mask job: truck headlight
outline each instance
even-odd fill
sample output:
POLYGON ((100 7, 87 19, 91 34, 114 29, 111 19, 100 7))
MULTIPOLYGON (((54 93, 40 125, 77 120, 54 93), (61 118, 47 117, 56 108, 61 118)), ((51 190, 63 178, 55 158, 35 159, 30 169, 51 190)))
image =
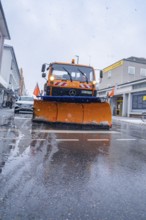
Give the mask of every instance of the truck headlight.
POLYGON ((50 76, 50 80, 51 82, 54 81, 55 77, 54 79, 54 76, 50 76))

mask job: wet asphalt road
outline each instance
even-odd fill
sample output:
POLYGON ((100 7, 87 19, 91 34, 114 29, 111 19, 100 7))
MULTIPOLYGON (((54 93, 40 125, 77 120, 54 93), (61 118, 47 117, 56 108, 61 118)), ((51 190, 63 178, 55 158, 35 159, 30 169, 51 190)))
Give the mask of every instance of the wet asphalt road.
POLYGON ((117 122, 113 124, 113 128, 109 131, 78 130, 77 127, 73 130, 66 129, 62 130, 58 129, 53 130, 45 124, 31 124, 31 115, 21 114, 15 116, 8 126, 4 126, 0 128, 0 220, 19 220, 23 219, 30 220, 76 220, 80 219, 111 220, 146 220, 146 128, 143 126, 131 125, 127 123, 117 122))

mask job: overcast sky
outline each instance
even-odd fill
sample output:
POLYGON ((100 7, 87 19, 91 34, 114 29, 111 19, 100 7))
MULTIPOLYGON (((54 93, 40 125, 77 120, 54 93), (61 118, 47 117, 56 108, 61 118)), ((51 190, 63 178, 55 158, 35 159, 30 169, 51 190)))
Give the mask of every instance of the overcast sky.
POLYGON ((79 61, 81 64, 92 65, 93 67, 102 69, 123 58, 126 58, 131 56, 144 57, 146 58, 146 1, 140 0, 2 0, 2 3, 11 39, 10 41, 5 41, 5 43, 13 46, 14 48, 19 68, 23 67, 26 87, 31 95, 37 82, 39 83, 40 89, 43 88, 44 79, 41 76, 41 65, 44 63, 48 63, 56 61, 69 62, 77 55, 79 55, 79 61))

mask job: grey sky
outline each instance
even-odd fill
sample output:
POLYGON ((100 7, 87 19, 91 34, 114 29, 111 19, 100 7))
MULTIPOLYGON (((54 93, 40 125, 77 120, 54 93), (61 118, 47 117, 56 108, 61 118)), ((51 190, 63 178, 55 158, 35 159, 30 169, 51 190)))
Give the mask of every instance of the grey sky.
POLYGON ((142 0, 69 0, 2 0, 4 10, 9 30, 11 37, 11 41, 6 41, 6 43, 12 45, 15 51, 19 67, 23 67, 26 86, 29 92, 32 93, 37 81, 42 89, 44 81, 41 77, 41 73, 40 71, 42 63, 48 63, 56 61, 71 62, 71 59, 78 55, 80 63, 89 65, 89 63, 96 68, 103 68, 123 58, 126 58, 130 56, 145 57, 146 59, 146 49, 145 45, 146 33, 146 2, 142 0))

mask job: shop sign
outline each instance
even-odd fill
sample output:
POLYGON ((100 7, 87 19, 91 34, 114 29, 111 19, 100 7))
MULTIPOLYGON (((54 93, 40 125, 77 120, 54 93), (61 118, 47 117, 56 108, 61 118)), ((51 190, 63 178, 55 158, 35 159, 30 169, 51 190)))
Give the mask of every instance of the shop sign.
POLYGON ((104 73, 114 69, 122 65, 123 65, 123 60, 119 61, 109 66, 104 69, 103 70, 104 73))

